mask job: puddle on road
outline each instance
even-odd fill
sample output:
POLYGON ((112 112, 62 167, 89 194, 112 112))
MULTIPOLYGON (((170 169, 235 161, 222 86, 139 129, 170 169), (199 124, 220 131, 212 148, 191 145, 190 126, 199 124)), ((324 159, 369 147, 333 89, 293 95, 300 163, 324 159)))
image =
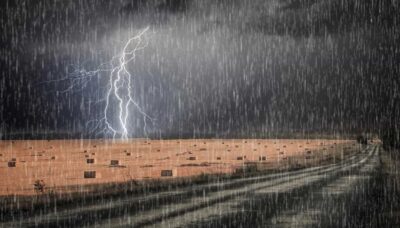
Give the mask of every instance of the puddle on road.
POLYGON ((370 178, 368 176, 356 175, 352 175, 348 176, 342 177, 329 184, 321 189, 318 193, 324 195, 322 196, 331 195, 337 195, 347 193, 354 189, 359 181, 363 181, 370 178))
POLYGON ((293 227, 306 227, 315 225, 319 224, 317 219, 318 217, 321 213, 322 212, 318 210, 308 210, 298 213, 299 212, 292 210, 294 211, 289 211, 277 217, 272 218, 269 225, 280 228, 293 227))

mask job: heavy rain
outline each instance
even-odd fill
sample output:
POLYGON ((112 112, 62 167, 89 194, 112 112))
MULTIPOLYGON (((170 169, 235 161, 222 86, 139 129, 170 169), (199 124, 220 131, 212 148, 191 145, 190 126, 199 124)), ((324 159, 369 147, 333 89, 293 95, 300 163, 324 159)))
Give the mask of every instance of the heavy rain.
POLYGON ((0 0, 0 227, 400 227, 400 23, 400 2, 395 0, 117 0, 0 0))

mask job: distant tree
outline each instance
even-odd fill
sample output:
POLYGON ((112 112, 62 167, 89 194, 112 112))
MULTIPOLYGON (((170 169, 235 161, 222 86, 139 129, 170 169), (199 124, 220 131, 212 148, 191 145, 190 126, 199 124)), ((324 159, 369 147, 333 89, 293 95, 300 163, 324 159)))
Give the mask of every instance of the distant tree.
POLYGON ((381 131, 381 133, 380 137, 383 143, 383 145, 385 149, 394 148, 400 148, 400 126, 399 128, 393 127, 387 127, 387 128, 381 131))
MULTIPOLYGON (((387 109, 385 114, 382 119, 380 133, 379 131, 379 136, 383 143, 384 148, 387 149, 400 149, 400 98, 398 98, 393 100, 393 102, 390 102, 391 104, 387 109)), ((399 81, 399 87, 400 85, 400 79, 399 81)))

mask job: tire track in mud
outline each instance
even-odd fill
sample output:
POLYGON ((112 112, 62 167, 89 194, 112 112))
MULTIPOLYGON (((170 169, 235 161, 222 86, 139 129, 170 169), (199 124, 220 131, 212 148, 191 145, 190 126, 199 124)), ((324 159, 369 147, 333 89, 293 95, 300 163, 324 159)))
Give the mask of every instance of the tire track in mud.
POLYGON ((193 187, 189 187, 179 190, 150 194, 146 196, 138 197, 128 197, 113 201, 103 202, 93 205, 59 211, 27 218, 23 220, 17 220, 3 224, 2 226, 12 227, 19 226, 84 226, 95 225, 96 227, 103 226, 133 226, 137 227, 149 225, 155 225, 158 223, 165 224, 165 220, 172 220, 177 219, 182 221, 181 216, 190 216, 194 214, 203 215, 204 210, 209 212, 226 204, 231 204, 232 201, 237 203, 247 194, 259 191, 276 191, 276 188, 298 188, 310 185, 324 179, 328 176, 337 175, 341 169, 352 168, 364 163, 371 154, 371 146, 362 152, 351 156, 344 160, 340 163, 308 168, 295 171, 229 180, 224 182, 205 184, 193 187), (370 154, 366 154, 369 150, 370 154))
POLYGON ((322 182, 328 182, 345 173, 363 166, 376 151, 376 147, 369 147, 362 153, 349 159, 342 163, 333 165, 318 167, 302 172, 291 172, 266 180, 232 189, 219 191, 211 194, 194 197, 185 201, 161 207, 153 210, 109 220, 104 224, 96 224, 97 228, 100 225, 110 226, 132 226, 137 227, 148 226, 173 227, 186 226, 192 224, 196 221, 206 220, 215 217, 223 217, 225 213, 235 213, 230 209, 245 202, 246 198, 245 196, 249 194, 270 193, 283 193, 306 188, 322 182))

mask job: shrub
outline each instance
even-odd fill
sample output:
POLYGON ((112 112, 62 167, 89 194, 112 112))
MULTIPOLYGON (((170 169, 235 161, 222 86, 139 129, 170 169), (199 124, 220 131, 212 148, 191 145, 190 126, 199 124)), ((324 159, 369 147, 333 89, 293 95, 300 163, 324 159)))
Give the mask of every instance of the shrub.
POLYGON ((45 182, 42 180, 36 180, 34 183, 34 190, 38 193, 44 193, 45 187, 45 182))

